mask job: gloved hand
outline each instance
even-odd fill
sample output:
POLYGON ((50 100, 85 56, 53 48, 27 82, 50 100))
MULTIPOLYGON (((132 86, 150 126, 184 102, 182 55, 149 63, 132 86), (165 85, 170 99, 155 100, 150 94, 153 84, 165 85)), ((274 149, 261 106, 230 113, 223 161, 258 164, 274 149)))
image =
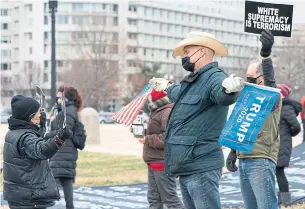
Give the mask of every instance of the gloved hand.
POLYGON ((231 75, 223 80, 222 85, 225 89, 225 91, 227 94, 241 91, 244 87, 244 79, 240 77, 238 77, 234 74, 231 74, 231 75))
POLYGON ((69 138, 72 138, 73 136, 73 132, 70 130, 66 128, 62 129, 60 129, 57 134, 57 136, 60 140, 64 141, 69 138))
POLYGON ((40 114, 40 127, 46 127, 46 119, 47 121, 46 117, 46 113, 43 111, 41 111, 40 114))
POLYGON ((226 168, 231 172, 235 172, 239 169, 236 166, 237 155, 235 150, 231 150, 227 158, 226 163, 226 168))
POLYGON ((164 78, 157 78, 153 77, 150 81, 151 85, 152 83, 152 88, 156 90, 157 91, 163 91, 167 90, 168 87, 173 84, 173 82, 168 80, 164 78))
POLYGON ((274 37, 271 31, 267 30, 263 30, 265 31, 262 31, 260 38, 261 44, 262 42, 262 46, 261 50, 260 55, 265 58, 265 57, 269 57, 271 53, 272 50, 271 50, 274 43, 274 37))

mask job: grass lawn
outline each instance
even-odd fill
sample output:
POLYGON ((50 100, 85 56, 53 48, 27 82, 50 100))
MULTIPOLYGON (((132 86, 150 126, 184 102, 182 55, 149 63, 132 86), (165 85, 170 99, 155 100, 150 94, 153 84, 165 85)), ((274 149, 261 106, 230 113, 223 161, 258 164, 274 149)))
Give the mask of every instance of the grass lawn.
POLYGON ((79 152, 79 156, 77 168, 76 186, 99 186, 108 185, 131 184, 147 182, 147 167, 142 158, 137 156, 119 155, 108 154, 89 152, 79 152))

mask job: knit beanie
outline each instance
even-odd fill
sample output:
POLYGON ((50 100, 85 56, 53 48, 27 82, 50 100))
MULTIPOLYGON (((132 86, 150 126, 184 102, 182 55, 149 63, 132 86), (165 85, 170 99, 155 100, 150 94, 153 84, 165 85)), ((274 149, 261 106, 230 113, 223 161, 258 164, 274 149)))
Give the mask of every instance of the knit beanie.
POLYGON ((16 119, 27 121, 29 122, 34 116, 37 111, 39 110, 40 106, 40 104, 34 99, 29 97, 25 97, 21 95, 17 95, 12 98, 11 103, 12 117, 16 119))
POLYGON ((153 102, 167 96, 167 94, 163 91, 157 91, 153 89, 151 93, 151 98, 152 102, 153 102))
POLYGON ((291 93, 292 91, 292 90, 288 85, 284 84, 278 84, 277 87, 278 88, 281 90, 281 93, 284 98, 288 97, 291 93))

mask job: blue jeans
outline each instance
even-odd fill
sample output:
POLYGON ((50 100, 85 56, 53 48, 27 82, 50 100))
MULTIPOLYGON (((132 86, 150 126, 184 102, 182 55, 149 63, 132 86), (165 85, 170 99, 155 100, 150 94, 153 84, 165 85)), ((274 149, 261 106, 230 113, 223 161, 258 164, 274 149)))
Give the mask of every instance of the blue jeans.
POLYGON ((272 161, 268 159, 239 159, 239 173, 241 189, 242 194, 245 206, 246 209, 278 209, 278 204, 275 185, 276 181, 275 180, 275 176, 276 164, 272 161))
POLYGON ((196 174, 188 175, 179 177, 181 193, 182 193, 182 197, 185 209, 221 209, 221 206, 219 192, 219 182, 222 175, 222 169, 219 169, 210 171, 196 174))

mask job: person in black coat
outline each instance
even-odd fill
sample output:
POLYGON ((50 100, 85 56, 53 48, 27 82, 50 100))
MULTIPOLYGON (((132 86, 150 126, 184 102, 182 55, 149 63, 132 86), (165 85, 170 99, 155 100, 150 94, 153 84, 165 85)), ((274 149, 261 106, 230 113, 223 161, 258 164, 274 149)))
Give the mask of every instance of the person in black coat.
MULTIPOLYGON (((62 186, 66 203, 66 209, 74 209, 73 198, 73 184, 76 174, 76 164, 78 157, 78 152, 75 141, 75 126, 78 119, 78 112, 80 111, 82 104, 82 100, 78 92, 75 88, 71 87, 65 87, 66 107, 66 128, 73 132, 73 137, 65 139, 66 143, 50 160, 50 165, 52 172, 54 176, 62 186)), ((61 122, 63 117, 63 111, 60 111, 51 125, 51 131, 47 135, 47 137, 51 137, 58 129, 58 128, 63 126, 61 122)))
POLYGON ((45 126, 45 120, 40 120, 46 116, 40 113, 40 104, 35 100, 31 98, 18 95, 12 98, 11 102, 12 116, 8 119, 9 130, 5 138, 3 157, 3 176, 4 180, 3 191, 4 199, 8 201, 10 209, 31 208, 44 208, 53 206, 56 200, 60 200, 59 192, 54 178, 49 167, 48 159, 53 156, 64 143, 66 139, 73 135, 68 129, 61 129, 57 130, 53 137, 47 140, 43 138, 39 127, 45 126))
POLYGON ((301 126, 297 119, 297 117, 302 110, 302 106, 299 102, 289 99, 288 95, 289 96, 292 90, 285 84, 278 84, 278 88, 281 89, 281 93, 283 98, 282 103, 282 108, 280 122, 280 147, 278 155, 278 159, 277 163, 276 174, 280 192, 278 194, 279 203, 285 205, 289 205, 291 201, 291 195, 289 191, 289 184, 284 171, 285 167, 288 167, 289 165, 292 149, 292 137, 293 137, 299 134, 301 130, 301 126))

